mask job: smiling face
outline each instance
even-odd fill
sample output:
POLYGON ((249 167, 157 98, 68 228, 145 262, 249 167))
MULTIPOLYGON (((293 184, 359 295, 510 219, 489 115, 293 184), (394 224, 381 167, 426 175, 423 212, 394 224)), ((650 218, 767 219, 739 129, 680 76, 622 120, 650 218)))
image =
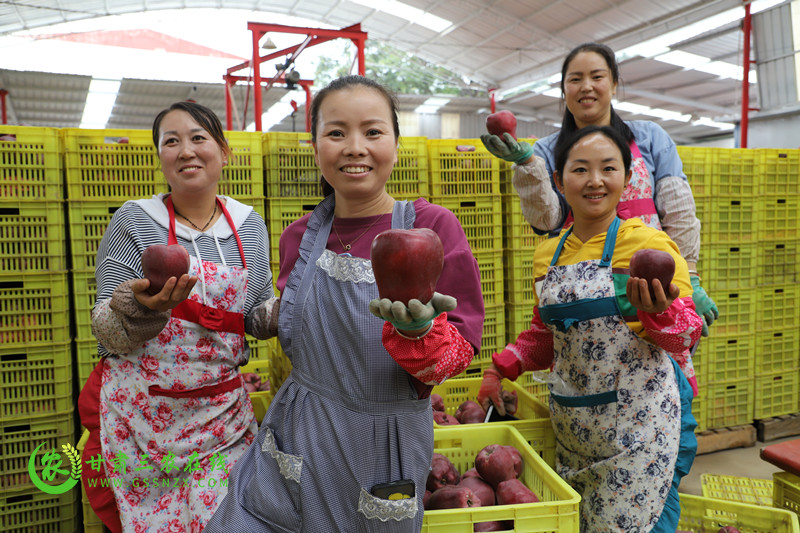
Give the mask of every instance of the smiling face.
POLYGON ((315 159, 328 183, 334 188, 337 202, 341 199, 361 201, 368 201, 386 195, 385 186, 397 161, 398 140, 394 133, 391 107, 385 96, 373 88, 362 86, 354 86, 328 93, 320 104, 316 128, 315 159))
POLYGON ((616 92, 617 85, 612 75, 611 70, 605 58, 595 51, 585 51, 577 54, 566 67, 563 79, 563 87, 565 100, 567 107, 574 117, 578 128, 582 128, 588 125, 609 125, 611 118, 611 101, 616 92))
POLYGON ((577 235, 590 236, 605 231, 616 215, 616 207, 632 173, 626 169, 619 147, 610 139, 601 133, 592 133, 577 141, 570 150, 562 173, 556 176, 556 183, 572 210, 575 221, 575 231, 577 235))
POLYGON ((159 126, 158 151, 163 173, 174 194, 191 193, 215 192, 219 180, 229 155, 227 147, 223 148, 190 114, 182 110, 172 110, 164 116, 159 126))

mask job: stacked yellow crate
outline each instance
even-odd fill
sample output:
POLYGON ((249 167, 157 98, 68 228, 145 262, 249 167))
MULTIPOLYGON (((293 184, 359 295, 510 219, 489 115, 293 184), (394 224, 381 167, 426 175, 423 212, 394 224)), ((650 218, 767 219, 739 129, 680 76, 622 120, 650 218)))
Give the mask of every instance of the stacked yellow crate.
POLYGON ((0 381, 3 390, 0 400, 0 486, 4 531, 73 530, 77 525, 76 491, 68 487, 62 493, 43 491, 34 484, 34 477, 54 487, 69 482, 70 464, 60 466, 65 475, 54 472, 45 457, 53 449, 60 455, 63 445, 75 443, 68 291, 61 155, 58 132, 54 129, 0 125, 0 381), (35 465, 35 472, 29 472, 29 460, 35 465))
POLYGON ((461 223, 479 267, 485 308, 485 318, 481 350, 462 376, 469 377, 480 374, 490 362, 492 352, 505 345, 506 331, 504 296, 502 213, 502 198, 500 192, 500 160, 488 152, 479 139, 428 139, 427 144, 430 178, 430 202, 449 208, 461 223))

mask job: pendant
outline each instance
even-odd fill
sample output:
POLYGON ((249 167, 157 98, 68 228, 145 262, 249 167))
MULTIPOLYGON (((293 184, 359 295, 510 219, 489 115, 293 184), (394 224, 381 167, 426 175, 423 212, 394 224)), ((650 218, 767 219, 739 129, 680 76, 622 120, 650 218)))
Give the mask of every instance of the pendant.
POLYGON ((344 246, 344 250, 346 251, 349 251, 351 249, 351 245, 349 244, 348 244, 344 246))

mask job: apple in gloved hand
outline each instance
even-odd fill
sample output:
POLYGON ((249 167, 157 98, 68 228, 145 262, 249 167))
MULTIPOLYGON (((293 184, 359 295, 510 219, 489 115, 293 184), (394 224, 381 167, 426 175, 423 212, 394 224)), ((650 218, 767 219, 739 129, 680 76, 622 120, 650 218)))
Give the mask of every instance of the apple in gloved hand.
POLYGON ((673 257, 668 253, 660 250, 647 248, 638 250, 632 255, 629 267, 631 276, 647 280, 651 299, 655 302, 655 296, 652 285, 652 279, 659 279, 665 294, 669 294, 669 287, 675 272, 675 262, 673 257))
POLYGON ((507 110, 504 110, 488 115, 486 122, 486 126, 488 133, 502 138, 503 133, 509 133, 512 137, 517 138, 516 132, 517 120, 513 113, 507 110))
POLYGON ((155 295, 160 292, 170 277, 180 278, 184 274, 188 274, 190 266, 190 257, 188 251, 182 246, 178 244, 166 245, 157 244, 150 246, 143 251, 141 259, 143 274, 150 282, 147 292, 151 295, 155 295))
POLYGON ((429 228, 415 228, 413 229, 392 229, 381 232, 374 239, 371 245, 371 262, 380 298, 387 298, 393 302, 400 301, 406 304, 413 298, 426 305, 432 298, 443 267, 444 255, 442 243, 437 233, 429 228))

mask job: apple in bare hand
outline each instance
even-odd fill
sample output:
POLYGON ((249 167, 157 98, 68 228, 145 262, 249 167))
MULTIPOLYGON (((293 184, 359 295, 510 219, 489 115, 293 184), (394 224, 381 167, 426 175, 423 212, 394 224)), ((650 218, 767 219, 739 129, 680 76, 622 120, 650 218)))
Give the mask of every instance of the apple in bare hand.
POLYGON ((506 110, 502 110, 487 116, 486 125, 487 130, 490 134, 502 137, 503 133, 509 133, 512 137, 517 138, 516 134, 517 120, 513 113, 506 110))
POLYGON ((406 304, 412 299, 416 299, 426 305, 431 299, 443 268, 444 254, 442 243, 437 233, 429 228, 416 228, 412 229, 392 229, 381 232, 374 239, 371 245, 371 262, 380 298, 387 298, 392 301, 400 301, 406 304))
POLYGON ((655 302, 655 294, 652 285, 652 280, 657 279, 659 280, 666 295, 669 293, 669 287, 675 272, 675 262, 673 257, 667 252, 655 249, 644 248, 636 251, 632 256, 630 262, 630 276, 645 279, 647 280, 651 299, 655 302))
POLYGON ((143 251, 141 259, 143 274, 150 282, 147 292, 152 295, 158 294, 162 289, 171 276, 178 278, 189 272, 190 264, 190 258, 187 250, 182 246, 177 244, 169 245, 156 244, 150 246, 143 251))

